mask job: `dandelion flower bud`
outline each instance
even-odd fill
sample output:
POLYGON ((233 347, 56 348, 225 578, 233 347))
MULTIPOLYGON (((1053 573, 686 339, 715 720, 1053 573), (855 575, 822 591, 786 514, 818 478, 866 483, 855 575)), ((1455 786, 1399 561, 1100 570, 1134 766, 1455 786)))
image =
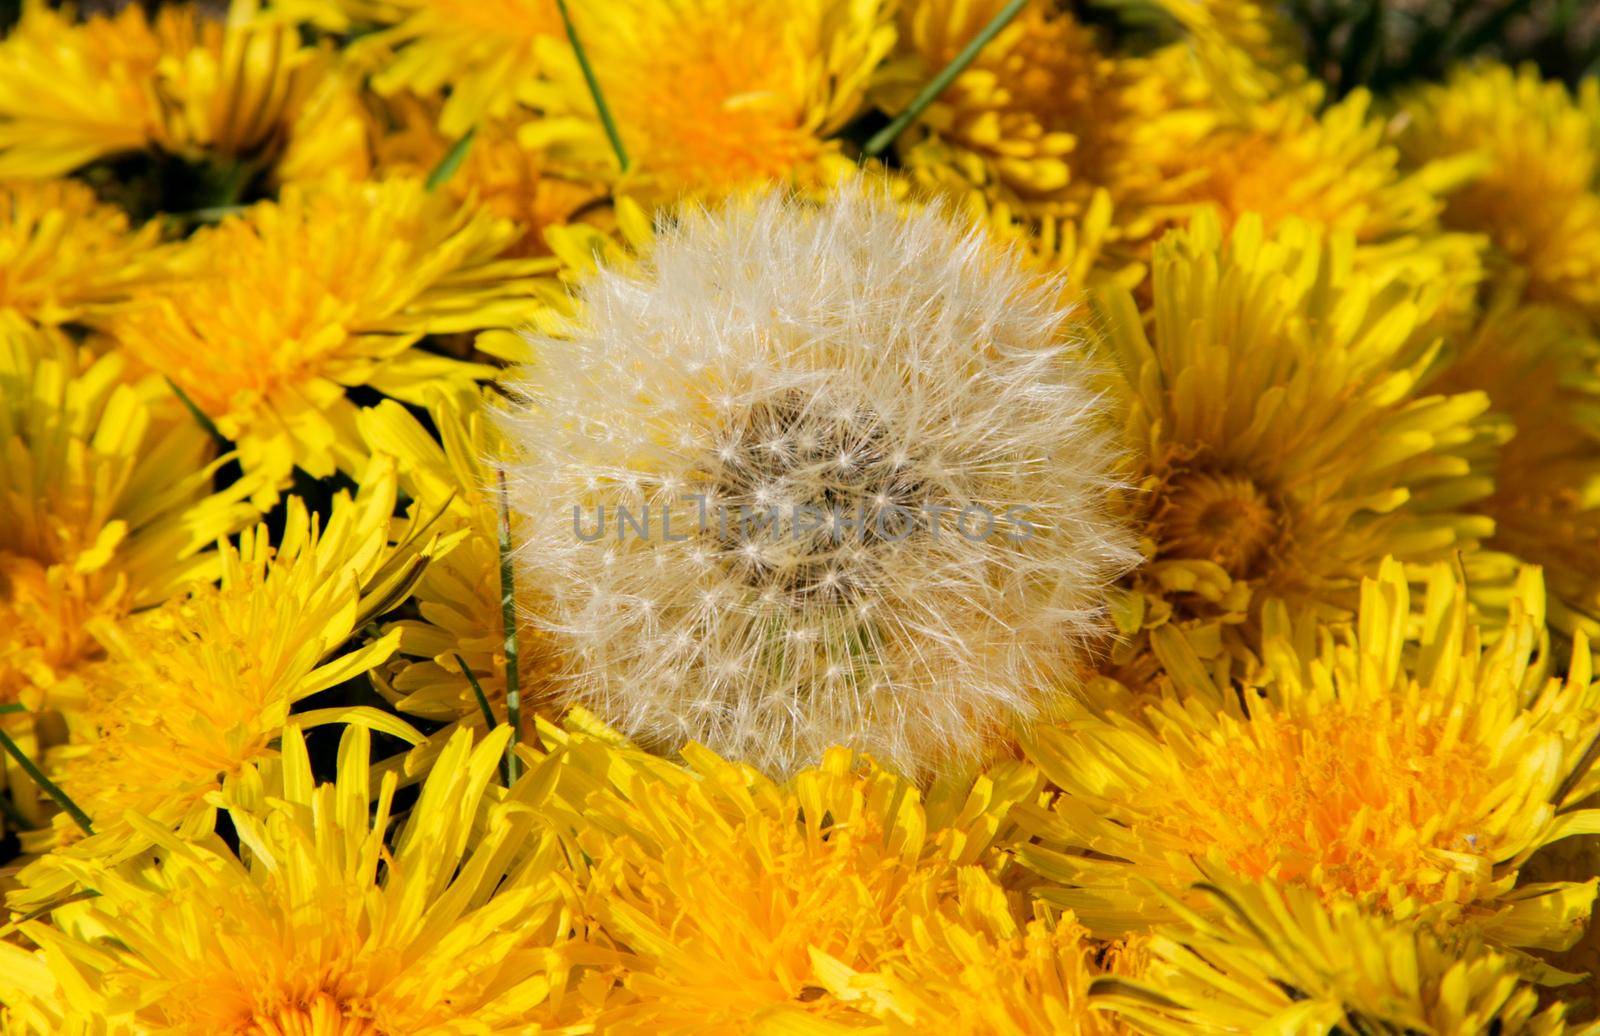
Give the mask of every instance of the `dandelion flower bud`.
POLYGON ((1013 723, 1040 717, 1076 685, 1089 645, 1102 633, 1106 588, 1138 557, 1105 506, 1115 458, 1093 368, 1055 287, 1035 281, 1014 256, 935 209, 903 213, 881 195, 858 186, 818 206, 777 194, 743 199, 714 211, 691 211, 660 231, 651 254, 628 267, 603 268, 580 287, 568 326, 532 342, 536 359, 508 381, 514 401, 500 415, 514 453, 506 474, 518 532, 519 575, 545 597, 530 621, 553 638, 565 657, 556 692, 652 747, 671 748, 692 740, 775 773, 791 771, 837 743, 866 751, 906 772, 924 775, 981 757, 1013 723))

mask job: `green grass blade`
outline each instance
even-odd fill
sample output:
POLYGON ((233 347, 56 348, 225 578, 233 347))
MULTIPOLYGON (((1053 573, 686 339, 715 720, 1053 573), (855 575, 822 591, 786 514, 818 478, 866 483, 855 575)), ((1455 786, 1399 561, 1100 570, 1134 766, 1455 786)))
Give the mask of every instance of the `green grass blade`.
POLYGON ((501 603, 504 640, 507 720, 511 728, 511 739, 507 747, 507 770, 509 780, 515 780, 518 769, 515 747, 520 727, 521 708, 519 678, 516 603, 509 516, 504 475, 503 471, 499 475, 499 551, 501 586, 501 603))
MULTIPOLYGON (((557 5, 567 36, 572 47, 606 134, 623 172, 627 172, 630 167, 630 161, 604 95, 576 31, 565 0, 557 0, 557 5)), ((672 85, 666 84, 663 88, 670 89, 672 85)))
POLYGON ((88 836, 94 834, 90 819, 59 786, 49 779, 4 730, 0 730, 0 747, 13 757, 28 776, 59 805, 88 836))
POLYGON ((915 97, 907 108, 867 142, 863 150, 866 156, 875 157, 883 153, 894 141, 971 63, 982 49, 1012 21, 1027 4, 1029 0, 1011 0, 915 97))
MULTIPOLYGON (((462 672, 466 676, 485 721, 487 731, 493 731, 498 724, 488 700, 476 676, 459 653, 451 655, 456 661, 462 672)), ((508 787, 514 779, 512 764, 513 757, 508 754, 503 763, 508 787)))
POLYGON ((458 139, 430 172, 426 180, 426 189, 431 192, 445 183, 456 173, 468 154, 475 138, 476 127, 470 129, 458 139))
POLYGON ((223 435, 209 416, 197 406, 170 376, 163 379, 195 420, 213 439, 223 452, 232 448, 232 443, 223 435))

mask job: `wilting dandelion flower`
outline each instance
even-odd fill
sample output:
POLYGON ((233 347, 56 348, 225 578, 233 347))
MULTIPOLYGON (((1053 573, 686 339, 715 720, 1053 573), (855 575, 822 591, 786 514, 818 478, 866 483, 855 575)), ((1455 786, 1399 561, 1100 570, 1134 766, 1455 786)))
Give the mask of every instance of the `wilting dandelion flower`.
POLYGON ((488 789, 508 740, 504 728, 473 748, 465 733, 452 738, 410 810, 395 809, 396 776, 370 780, 368 732, 349 727, 340 745, 337 783, 316 785, 298 726, 285 730, 281 760, 246 771, 222 798, 243 851, 240 856, 210 832, 189 843, 147 818, 132 822, 158 849, 157 862, 70 861, 74 881, 97 892, 90 905, 60 909, 54 923, 26 922, 21 931, 40 947, 35 951, 0 942, 0 995, 40 1034, 111 1024, 111 1031, 369 1036, 403 1033, 542 1031, 580 1022, 595 1006, 575 989, 600 954, 574 952, 569 887, 556 869, 558 845, 531 816, 542 790, 530 777, 499 801, 488 789))
MULTIPOLYGON (((829 182, 853 168, 832 136, 860 111, 868 78, 894 41, 885 0, 799 0, 781 5, 759 0, 598 0, 571 6, 584 46, 632 163, 629 189, 671 199, 684 195, 718 195, 732 189, 774 182, 810 186, 829 182)), ((564 44, 548 48, 548 82, 542 85, 536 101, 547 117, 529 124, 523 138, 529 143, 560 143, 572 160, 614 175, 617 165, 574 52, 564 44)))
POLYGON ((1458 70, 1445 84, 1420 87, 1402 106, 1399 142, 1407 157, 1417 164, 1448 157, 1475 161, 1480 175, 1449 198, 1443 221, 1452 228, 1488 234, 1502 258, 1527 270, 1530 297, 1567 306, 1594 320, 1600 319, 1600 82, 1586 78, 1575 97, 1562 83, 1542 80, 1532 67, 1516 71, 1501 65, 1488 64, 1458 70))
POLYGON ((1161 929, 1145 943, 1150 959, 1141 977, 1101 985, 1095 1003, 1126 1018, 1138 1032, 1166 1036, 1184 1036, 1196 1032, 1292 1032, 1297 1033, 1398 1032, 1464 1036, 1486 1033, 1556 1036, 1568 1032, 1563 1005, 1541 1009, 1541 996, 1515 956, 1477 945, 1442 941, 1435 933, 1362 912, 1353 902, 1324 904, 1305 890, 1221 879, 1197 887, 1215 909, 1204 913, 1176 907, 1186 923, 1161 929))
POLYGON ((318 477, 357 470, 367 457, 345 389, 358 385, 420 404, 425 387, 441 381, 465 384, 493 370, 415 347, 421 336, 517 325, 527 317, 538 276, 549 264, 504 257, 518 234, 513 224, 482 209, 430 193, 417 180, 285 188, 277 202, 265 202, 193 236, 175 263, 187 275, 144 293, 116 320, 112 333, 129 356, 171 379, 238 449, 245 471, 260 475, 269 496, 297 466, 318 477))
MULTIPOLYGON (((842 748, 781 784, 695 745, 685 749, 686 768, 594 734, 564 733, 557 792, 541 811, 566 840, 586 912, 629 961, 625 997, 600 1020, 600 1031, 671 1033, 745 1030, 766 1017, 820 1025, 823 1019, 863 1021, 849 1000, 829 994, 828 984, 849 985, 848 971, 870 972, 904 957, 904 942, 918 937, 918 919, 930 903, 945 908, 965 888, 983 883, 992 845, 1010 835, 1006 814, 1015 803, 1038 794, 1039 780, 1032 768, 1008 760, 974 781, 937 782, 925 798, 905 779, 855 760, 842 748)), ((969 910, 1004 910, 1002 892, 990 886, 969 910)))
POLYGON ((1490 493, 1490 475, 1472 462, 1508 432, 1502 421, 1485 417, 1489 399, 1480 390, 1445 396, 1423 390, 1439 344, 1422 318, 1453 285, 1415 286, 1410 280, 1356 265, 1352 239, 1291 220, 1270 236, 1257 215, 1245 215, 1225 238, 1215 217, 1205 213, 1157 245, 1153 277, 1153 319, 1147 326, 1128 291, 1110 288, 1099 297, 1108 326, 1107 345, 1123 378, 1127 440, 1133 447, 1140 493, 1129 504, 1142 521, 1148 562, 1135 574, 1136 612, 1118 617, 1129 632, 1176 618, 1204 623, 1250 644, 1254 609, 1264 596, 1284 597, 1340 615, 1353 608, 1358 581, 1390 553, 1408 562, 1434 561, 1475 547, 1493 525, 1464 506, 1490 493))
POLYGON ((132 231, 125 213, 98 201, 89 186, 72 180, 35 181, 22 181, 0 184, 0 308, 46 325, 99 320, 127 298, 134 287, 159 275, 164 251, 158 247, 160 228, 154 222, 132 231))
POLYGON ((1012 720, 1041 716, 1077 681, 1086 642, 1100 634, 1105 587, 1133 558, 1125 533, 1104 513, 1112 459, 1092 370, 1056 297, 977 230, 962 231, 934 210, 904 214, 866 190, 847 190, 817 207, 775 195, 683 216, 636 267, 602 270, 582 286, 575 314, 559 337, 540 338, 503 421, 515 456, 506 468, 520 529, 520 575, 550 598, 530 619, 564 656, 559 689, 633 737, 668 747, 693 739, 776 772, 805 764, 833 744, 851 744, 913 772, 980 755, 1012 720))
POLYGON ((1394 916, 1463 927, 1501 945, 1560 949, 1578 938, 1594 901, 1596 879, 1514 888, 1520 867, 1544 845, 1595 830, 1600 811, 1576 807, 1600 782, 1586 753, 1600 730, 1600 683, 1593 683, 1588 642, 1579 635, 1564 679, 1551 677, 1538 570, 1523 573, 1505 627, 1491 648, 1467 618, 1466 591, 1443 564, 1429 570, 1419 629, 1407 636, 1413 610, 1403 566, 1391 559, 1363 586, 1360 613, 1349 635, 1333 635, 1277 604, 1268 610, 1263 653, 1270 673, 1260 694, 1217 685, 1186 649, 1168 653, 1172 677, 1189 700, 1167 700, 1130 714, 1089 715, 1037 733, 1028 750, 1060 792, 1048 809, 1025 808, 1018 820, 1037 840, 1017 850, 1022 860, 1061 887, 1039 894, 1074 911, 1096 934, 1113 935, 1148 922, 1158 907, 1151 885, 1179 894, 1210 865, 1222 873, 1307 887, 1329 901, 1346 898, 1394 916))
MULTIPOLYGON (((389 544, 389 525, 397 491, 392 463, 376 458, 366 472, 358 497, 338 496, 325 526, 311 518, 298 496, 289 501, 283 534, 274 548, 263 525, 241 534, 239 544, 219 548, 220 584, 196 586, 188 595, 113 627, 93 627, 109 657, 93 673, 92 707, 84 713, 93 730, 48 760, 57 782, 98 826, 97 834, 62 851, 84 857, 128 852, 140 843, 121 821, 128 810, 191 836, 212 830, 216 807, 210 794, 251 764, 270 757, 294 705, 374 667, 393 654, 396 633, 345 649, 360 629, 404 598, 432 548, 427 543, 389 544)), ((370 707, 333 708, 298 715, 301 726, 355 720, 415 741, 406 723, 370 707)), ((22 873, 31 898, 47 894, 60 874, 58 856, 46 856, 22 873)), ((72 829, 62 816, 55 831, 58 841, 70 840, 72 829)))

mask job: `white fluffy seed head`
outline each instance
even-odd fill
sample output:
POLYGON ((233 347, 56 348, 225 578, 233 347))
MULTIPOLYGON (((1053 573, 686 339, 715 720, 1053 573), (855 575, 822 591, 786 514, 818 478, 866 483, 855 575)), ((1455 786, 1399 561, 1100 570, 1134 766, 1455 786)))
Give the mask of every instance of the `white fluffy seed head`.
POLYGON ((538 360, 507 380, 512 401, 500 415, 514 454, 506 475, 517 521, 519 576, 545 597, 530 621, 554 638, 566 660, 558 691, 642 742, 670 749, 690 739, 779 775, 812 761, 831 744, 851 745, 920 776, 980 757, 1012 722, 1038 717, 1076 684, 1087 645, 1102 633, 1105 588, 1138 559, 1130 538, 1104 507, 1114 468, 1105 412, 1070 314, 1005 251, 936 210, 903 212, 875 192, 848 188, 820 205, 775 194, 688 213, 660 229, 652 253, 627 268, 602 269, 579 289, 571 325, 559 336, 534 339, 538 360))

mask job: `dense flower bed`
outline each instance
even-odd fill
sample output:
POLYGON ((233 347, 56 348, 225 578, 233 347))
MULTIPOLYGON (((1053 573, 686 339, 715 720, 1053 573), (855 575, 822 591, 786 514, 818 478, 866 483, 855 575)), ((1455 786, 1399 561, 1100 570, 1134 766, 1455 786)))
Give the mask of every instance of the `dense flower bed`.
POLYGON ((1589 924, 1600 879, 1600 693, 1589 642, 1600 629, 1600 94, 1547 40, 1545 70, 1470 55, 1529 27, 1474 8, 1441 27, 1383 11, 1305 27, 1270 2, 991 0, 239 0, 76 12, 26 1, 0 49, 0 1027, 9 1033, 339 1034, 585 1032, 920 1033, 1589 1032, 1600 945, 1589 924))

